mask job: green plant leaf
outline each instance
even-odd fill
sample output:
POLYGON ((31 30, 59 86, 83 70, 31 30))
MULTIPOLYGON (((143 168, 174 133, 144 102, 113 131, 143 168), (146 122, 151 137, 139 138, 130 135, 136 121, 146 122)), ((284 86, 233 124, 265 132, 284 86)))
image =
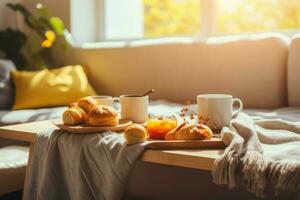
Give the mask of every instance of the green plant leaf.
POLYGON ((39 17, 38 20, 41 27, 43 27, 42 32, 43 30, 43 35, 44 33, 44 32, 50 29, 51 30, 53 29, 52 25, 50 23, 49 19, 43 17, 39 17))
POLYGON ((64 24, 60 18, 56 17, 51 17, 50 19, 50 23, 55 32, 59 35, 62 35, 64 30, 65 29, 64 24))
POLYGON ((22 15, 26 17, 32 14, 22 5, 18 3, 14 4, 10 3, 7 3, 6 6, 15 11, 18 11, 22 14, 24 14, 22 15))
POLYGON ((10 28, 5 29, 7 30, 0 31, 0 51, 4 53, 5 58, 12 60, 15 64, 18 69, 25 69, 26 64, 26 60, 21 52, 22 45, 23 47, 26 42, 27 38, 25 34, 17 30, 14 30, 10 28))
POLYGON ((23 17, 26 24, 32 31, 26 35, 20 31, 19 32, 15 32, 11 30, 0 31, 0 53, 3 53, 4 56, 14 61, 18 69, 27 69, 29 70, 40 69, 44 67, 48 67, 53 66, 54 60, 51 52, 52 50, 51 48, 47 49, 41 47, 41 43, 45 38, 45 34, 49 29, 55 32, 57 36, 55 41, 53 45, 55 46, 60 45, 60 48, 66 48, 67 44, 64 34, 66 30, 65 29, 64 24, 60 18, 56 17, 51 17, 48 8, 41 4, 36 4, 37 12, 35 16, 21 4, 14 4, 8 3, 7 6, 12 10, 20 13, 23 17))
POLYGON ((5 5, 14 11, 19 12, 23 15, 25 23, 31 28, 34 29, 34 25, 31 22, 29 18, 33 17, 32 16, 32 15, 23 5, 16 3, 17 4, 8 3, 5 5))

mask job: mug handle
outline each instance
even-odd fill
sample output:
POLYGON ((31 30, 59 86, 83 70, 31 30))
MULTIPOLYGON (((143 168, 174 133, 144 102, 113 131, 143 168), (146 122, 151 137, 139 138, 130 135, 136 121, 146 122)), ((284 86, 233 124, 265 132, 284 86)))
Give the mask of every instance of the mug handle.
POLYGON ((241 112, 243 108, 243 102, 238 98, 234 98, 233 100, 233 104, 232 102, 233 106, 236 102, 239 104, 239 108, 238 109, 234 111, 232 116, 235 116, 241 112))
POLYGON ((120 98, 118 97, 113 97, 113 102, 120 102, 120 98))
MULTIPOLYGON (((118 97, 113 97, 113 103, 114 103, 116 102, 120 104, 120 98, 118 97)), ((121 110, 121 106, 119 105, 115 106, 117 107, 114 106, 117 111, 120 112, 121 110)))

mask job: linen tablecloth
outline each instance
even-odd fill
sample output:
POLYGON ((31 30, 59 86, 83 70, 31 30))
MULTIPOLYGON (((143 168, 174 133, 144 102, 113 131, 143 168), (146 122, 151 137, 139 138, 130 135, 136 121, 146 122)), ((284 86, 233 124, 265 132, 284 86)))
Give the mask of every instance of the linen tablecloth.
POLYGON ((136 145, 126 145, 123 138, 123 135, 110 132, 90 134, 70 134, 60 130, 49 129, 42 132, 38 138, 35 147, 33 159, 33 163, 30 180, 30 186, 28 194, 24 199, 33 200, 51 200, 55 199, 60 200, 81 200, 98 199, 109 200, 122 199, 123 194, 127 179, 131 169, 135 161, 144 149, 144 145, 140 144, 136 145))

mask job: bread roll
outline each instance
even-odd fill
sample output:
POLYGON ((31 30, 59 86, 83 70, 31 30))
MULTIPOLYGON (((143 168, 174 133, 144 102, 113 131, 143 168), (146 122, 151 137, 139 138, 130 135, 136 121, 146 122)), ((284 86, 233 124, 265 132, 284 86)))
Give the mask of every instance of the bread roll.
POLYGON ((134 124, 132 125, 131 125, 125 129, 124 136, 125 139, 127 144, 132 144, 141 143, 145 142, 148 136, 146 128, 143 126, 138 124, 134 124))
POLYGON ((91 127, 92 126, 109 127, 118 125, 119 124, 119 120, 117 111, 113 108, 108 106, 100 105, 96 105, 98 106, 93 107, 88 114, 88 123, 91 127))
POLYGON ((96 99, 90 96, 88 96, 86 97, 80 98, 77 102, 77 106, 81 108, 87 112, 88 113, 92 108, 98 104, 96 99))
POLYGON ((208 140, 212 138, 213 134, 212 130, 207 126, 202 124, 195 125, 193 124, 189 124, 186 122, 180 125, 180 126, 166 134, 165 139, 168 140, 208 140))
POLYGON ((87 114, 84 110, 77 106, 74 106, 64 111, 63 116, 63 123, 67 125, 77 125, 85 122, 87 117, 87 114))
POLYGON ((77 106, 77 102, 72 102, 74 103, 69 104, 68 108, 70 108, 76 106, 77 106))

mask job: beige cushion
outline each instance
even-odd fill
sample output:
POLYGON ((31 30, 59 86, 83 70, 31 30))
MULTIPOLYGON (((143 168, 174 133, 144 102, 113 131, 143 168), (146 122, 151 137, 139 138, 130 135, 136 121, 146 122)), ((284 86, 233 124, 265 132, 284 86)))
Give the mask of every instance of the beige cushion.
POLYGON ((63 111, 67 108, 65 107, 56 107, 54 108, 34 109, 18 110, 14 111, 8 110, 0 110, 0 126, 8 125, 13 124, 25 123, 29 122, 47 120, 52 119, 61 118, 63 111))
POLYGON ((24 181, 27 162, 28 158, 28 154, 29 150, 28 147, 20 146, 8 146, 0 149, 0 195, 19 190, 23 188, 24 181))
POLYGON ((289 55, 288 60, 288 72, 287 77, 288 85, 288 101, 290 106, 300 106, 300 33, 293 38, 291 42, 289 55))
POLYGON ((251 36, 235 36, 215 38, 211 38, 204 42, 187 39, 171 39, 136 41, 124 44, 120 43, 114 43, 102 44, 102 48, 92 49, 92 46, 87 45, 87 49, 76 49, 71 51, 69 55, 63 55, 73 63, 82 63, 88 66, 89 75, 92 83, 98 93, 103 94, 118 95, 126 93, 140 93, 152 88, 156 89, 156 93, 152 97, 155 99, 165 99, 178 102, 183 102, 187 100, 196 101, 196 95, 206 93, 229 93, 242 99, 246 107, 267 108, 273 108, 283 106, 287 104, 286 95, 286 65, 288 50, 288 38, 282 35, 276 34, 259 34, 251 36))

